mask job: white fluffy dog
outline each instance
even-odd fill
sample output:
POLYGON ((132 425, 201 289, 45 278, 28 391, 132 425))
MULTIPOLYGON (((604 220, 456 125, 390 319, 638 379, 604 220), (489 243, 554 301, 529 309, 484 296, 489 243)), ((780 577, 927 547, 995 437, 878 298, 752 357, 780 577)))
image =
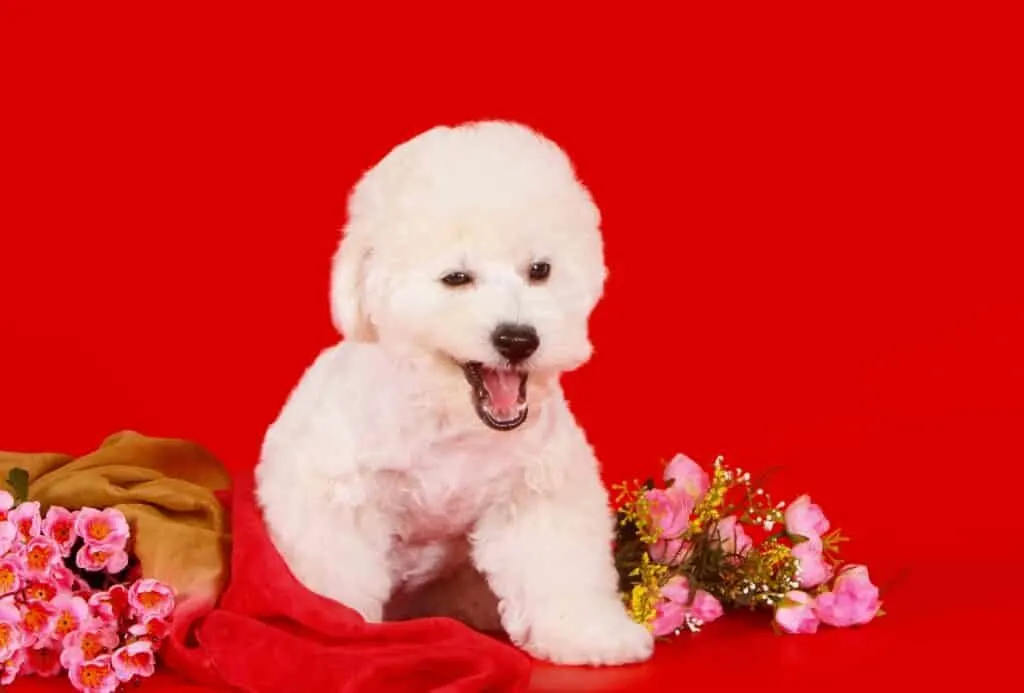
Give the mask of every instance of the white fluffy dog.
POLYGON ((598 210, 562 149, 522 124, 483 122, 432 129, 395 148, 360 180, 350 196, 348 222, 332 268, 331 311, 344 341, 323 351, 305 373, 266 435, 257 474, 258 495, 271 536, 297 578, 312 590, 355 609, 370 621, 419 615, 452 615, 485 629, 488 609, 513 642, 538 658, 565 664, 610 665, 645 660, 654 648, 650 632, 630 619, 620 598, 611 550, 614 522, 594 453, 564 400, 558 376, 589 360, 588 319, 602 293, 606 276, 598 210))

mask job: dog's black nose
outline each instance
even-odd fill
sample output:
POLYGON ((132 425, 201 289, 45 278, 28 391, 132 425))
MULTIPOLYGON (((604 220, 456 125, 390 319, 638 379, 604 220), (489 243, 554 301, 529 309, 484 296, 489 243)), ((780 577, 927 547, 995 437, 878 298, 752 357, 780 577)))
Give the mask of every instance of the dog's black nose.
POLYGON ((498 352, 511 363, 518 363, 530 357, 538 348, 540 341, 536 331, 533 327, 527 325, 511 324, 503 324, 498 326, 492 334, 492 342, 498 352))

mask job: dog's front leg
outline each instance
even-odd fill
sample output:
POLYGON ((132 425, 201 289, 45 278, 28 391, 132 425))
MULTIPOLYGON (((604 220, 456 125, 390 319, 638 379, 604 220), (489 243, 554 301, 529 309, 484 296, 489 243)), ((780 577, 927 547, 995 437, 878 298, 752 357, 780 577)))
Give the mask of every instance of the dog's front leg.
MULTIPOLYGON (((371 506, 340 493, 330 493, 332 483, 325 480, 308 486, 318 492, 303 493, 292 485, 273 482, 272 476, 261 487, 260 495, 271 536, 295 577, 310 590, 341 603, 358 612, 368 621, 377 622, 382 620, 384 604, 390 599, 393 584, 388 561, 390 545, 390 528, 385 517, 371 506)), ((338 482, 333 486, 359 488, 357 483, 338 482)))
POLYGON ((647 628, 631 620, 620 597, 611 544, 614 521, 608 505, 608 498, 594 467, 584 472, 569 475, 554 488, 525 491, 511 503, 494 507, 482 518, 473 534, 474 561, 486 577, 499 602, 502 625, 513 641, 532 655, 558 664, 585 665, 614 665, 646 660, 653 651, 653 637, 647 628))
POLYGON ((369 622, 379 622, 383 620, 383 610, 392 593, 393 583, 387 559, 388 544, 383 537, 378 536, 382 523, 369 528, 352 521, 338 523, 323 534, 310 559, 309 568, 305 573, 307 585, 316 591, 353 609, 369 622))

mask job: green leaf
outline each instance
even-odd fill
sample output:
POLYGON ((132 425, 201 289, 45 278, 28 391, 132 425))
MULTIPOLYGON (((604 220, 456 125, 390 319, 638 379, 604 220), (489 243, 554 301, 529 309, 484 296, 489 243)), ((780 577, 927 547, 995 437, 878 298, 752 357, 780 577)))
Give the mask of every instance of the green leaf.
POLYGON ((6 482, 10 488, 16 504, 24 502, 28 499, 29 477, 28 472, 21 468, 12 468, 9 473, 6 482))

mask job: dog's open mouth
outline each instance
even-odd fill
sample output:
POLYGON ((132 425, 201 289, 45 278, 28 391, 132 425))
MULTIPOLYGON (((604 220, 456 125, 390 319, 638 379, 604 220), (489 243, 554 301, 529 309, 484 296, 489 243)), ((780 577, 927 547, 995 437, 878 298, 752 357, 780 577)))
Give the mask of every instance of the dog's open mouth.
POLYGON ((528 413, 526 398, 527 373, 507 368, 493 368, 477 362, 469 362, 462 365, 465 376, 471 387, 474 404, 477 414, 485 424, 496 430, 507 431, 515 429, 526 421, 528 413))

